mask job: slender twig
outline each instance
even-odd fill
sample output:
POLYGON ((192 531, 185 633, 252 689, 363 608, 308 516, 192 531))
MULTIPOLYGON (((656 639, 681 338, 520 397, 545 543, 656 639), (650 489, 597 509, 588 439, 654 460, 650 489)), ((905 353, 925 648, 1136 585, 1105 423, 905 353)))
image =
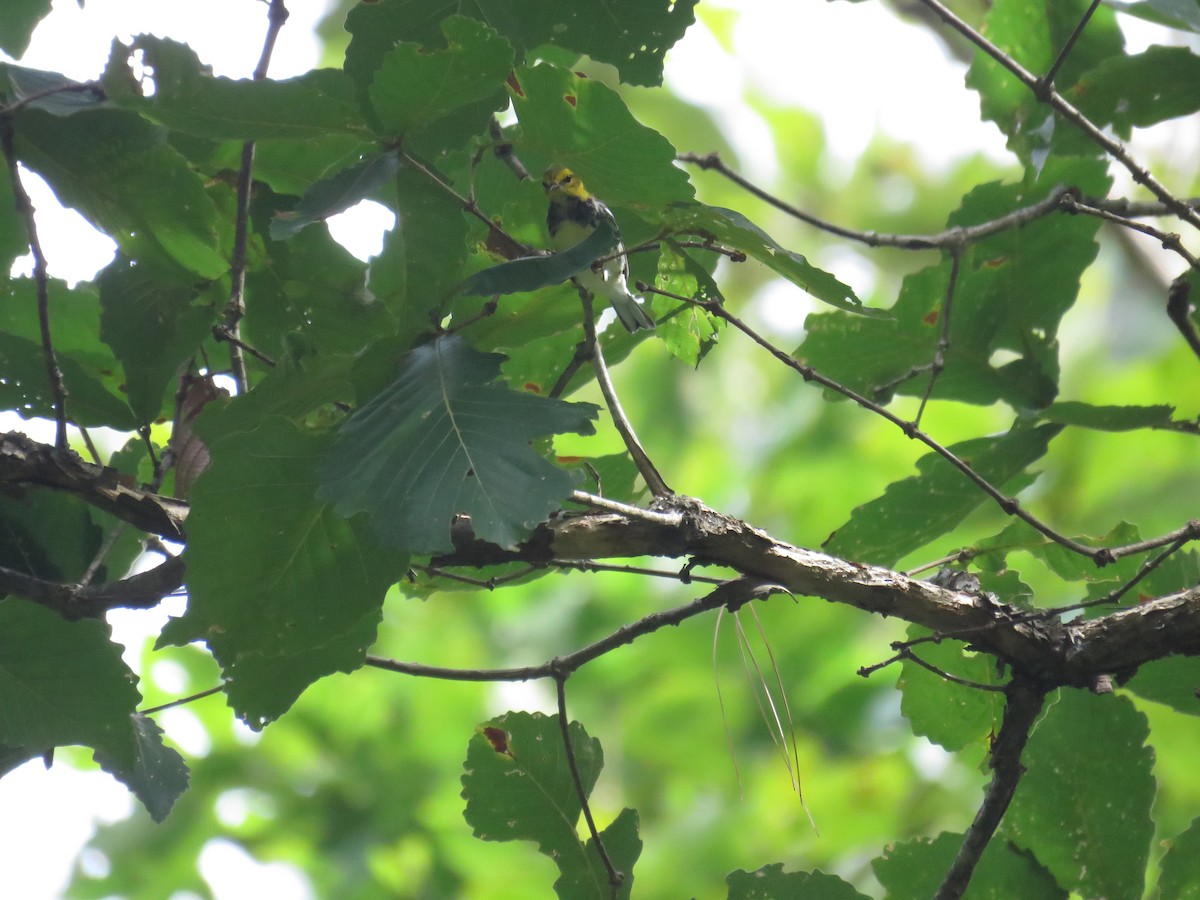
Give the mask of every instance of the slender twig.
POLYGON ((10 104, 0 107, 0 116, 8 116, 46 97, 62 93, 91 93, 96 101, 102 101, 107 97, 103 87, 96 81, 66 83, 47 87, 30 93, 15 100, 10 104))
POLYGON ((459 203, 464 211, 481 221, 496 235, 509 245, 520 256, 536 255, 542 252, 530 247, 512 236, 481 211, 475 202, 457 191, 437 174, 405 152, 404 158, 407 165, 420 172, 459 203))
POLYGON ((789 215, 830 234, 873 247, 886 247, 910 250, 942 249, 973 243, 998 233, 1020 227, 1056 211, 1063 196, 1074 192, 1073 188, 1061 187, 1052 190, 1046 198, 1027 207, 1020 208, 990 221, 971 226, 953 227, 940 232, 926 235, 882 234, 872 231, 862 231, 851 229, 829 222, 787 203, 754 184, 727 166, 716 152, 707 154, 684 153, 677 157, 680 161, 688 162, 716 171, 748 192, 789 215))
POLYGON ((965 461, 910 422, 901 418, 879 404, 819 373, 814 368, 795 359, 772 344, 727 310, 719 298, 698 300, 658 289, 639 282, 638 290, 659 294, 684 302, 700 306, 728 322, 785 365, 797 371, 806 382, 813 382, 840 394, 895 425, 909 438, 919 441, 952 465, 996 502, 1006 514, 1020 519, 1056 543, 1076 553, 1087 557, 1100 567, 1114 560, 1109 549, 1089 547, 1059 533, 1025 510, 1016 499, 1005 495, 979 474, 965 461))
POLYGON ((1143 562, 1134 576, 1117 588, 1101 597, 1079 603, 1049 608, 1038 612, 1036 618, 1056 618, 1067 612, 1086 609, 1098 606, 1115 604, 1129 591, 1156 569, 1172 555, 1188 543, 1188 538, 1180 538, 1172 543, 1157 555, 1143 562))
POLYGON ((196 701, 215 694, 223 692, 225 689, 224 685, 219 685, 191 695, 140 711, 142 715, 149 715, 196 701))
POLYGON ((422 565, 413 565, 413 569, 433 577, 442 578, 488 590, 492 590, 507 583, 523 578, 543 567, 530 565, 518 571, 502 576, 497 576, 487 579, 481 579, 473 578, 432 566, 422 565))
POLYGON ((639 507, 580 491, 576 490, 572 492, 570 499, 574 502, 587 506, 619 513, 634 518, 641 519, 654 524, 673 526, 679 524, 681 518, 679 513, 663 512, 639 507))
POLYGON ((413 676, 455 681, 484 682, 524 681, 547 678, 557 678, 575 672, 585 664, 635 640, 667 626, 673 626, 711 610, 724 607, 733 611, 751 600, 784 590, 762 579, 743 577, 721 584, 708 594, 682 606, 650 614, 611 633, 606 637, 564 656, 534 666, 494 669, 459 669, 404 662, 368 655, 364 663, 371 667, 413 676))
POLYGON ((1150 225, 1140 222, 1101 206, 1086 202, 1073 196, 1064 196, 1061 201, 1062 209, 1069 213, 1079 213, 1092 216, 1154 238, 1166 249, 1173 251, 1185 260, 1191 268, 1200 271, 1200 260, 1184 246, 1178 234, 1169 233, 1150 225))
POLYGON ((610 885, 615 893, 624 880, 624 874, 615 868, 602 841, 594 820, 579 770, 569 731, 569 724, 567 716, 565 688, 568 674, 555 676, 559 723, 569 770, 596 851, 607 873, 610 885))
POLYGON ((1101 0, 1093 0, 1064 44, 1059 53, 1047 72, 1039 80, 1042 90, 1052 86, 1055 78, 1074 46, 1083 32, 1090 19, 1100 4, 1101 0))
POLYGON ((586 560, 553 559, 547 565, 563 569, 584 572, 611 572, 676 580, 682 583, 700 583, 718 585, 728 582, 728 578, 690 574, 679 571, 670 571, 638 566, 602 563, 586 560))
POLYGON ((610 376, 596 332, 590 293, 580 287, 580 294, 584 309, 583 324, 586 342, 590 345, 594 372, 614 425, 620 435, 638 470, 654 497, 668 496, 674 493, 667 485, 640 443, 621 405, 610 376))
POLYGON ((49 282, 48 265, 39 238, 33 204, 23 185, 13 142, 14 136, 10 114, 0 115, 0 144, 7 166, 16 210, 24 225, 27 243, 33 258, 33 276, 35 287, 42 355, 52 398, 56 424, 55 447, 61 451, 68 447, 67 428, 67 390, 52 339, 49 305, 49 282))
POLYGON ((591 357, 593 344, 585 339, 577 344, 572 358, 559 376, 547 395, 552 398, 557 398, 564 392, 577 372, 591 357))
POLYGON ((938 0, 918 0, 949 26, 990 56, 1029 89, 1039 101, 1045 103, 1085 134, 1087 138, 1104 150, 1128 170, 1135 182, 1144 186, 1165 203, 1171 212, 1194 227, 1200 228, 1200 215, 1184 201, 1176 197, 1130 154, 1125 146, 1106 134, 1051 86, 1041 84, 1040 80, 938 0))
POLYGON ((216 341, 229 343, 231 347, 231 354, 236 350, 250 355, 271 368, 275 368, 278 364, 275 360, 241 339, 234 330, 233 331, 227 322, 214 325, 212 329, 213 336, 216 341))
POLYGON ((941 328, 933 359, 930 365, 930 375, 913 422, 914 426, 919 426, 938 377, 944 369, 946 352, 950 345, 950 334, 952 307, 959 273, 962 245, 955 245, 950 248, 951 266, 941 312, 941 328))
MULTIPOLYGON (((236 187, 235 229, 230 268, 231 286, 224 321, 225 339, 229 344, 232 373, 240 393, 245 393, 249 386, 242 344, 239 337, 240 323, 246 312, 245 297, 245 283, 249 229, 249 211, 255 149, 254 141, 248 141, 243 145, 236 187)), ((279 34, 289 15, 283 0, 270 0, 267 30, 259 61, 253 73, 253 80, 260 81, 266 78, 271 57, 279 34)))
POLYGON ((983 801, 954 861, 935 895, 933 900, 959 900, 966 891, 976 866, 1005 814, 1024 770, 1019 761, 1030 733, 1045 703, 1046 689, 1022 675, 1015 674, 1005 691, 1007 700, 1000 730, 992 747, 990 763, 994 775, 985 792, 983 801))

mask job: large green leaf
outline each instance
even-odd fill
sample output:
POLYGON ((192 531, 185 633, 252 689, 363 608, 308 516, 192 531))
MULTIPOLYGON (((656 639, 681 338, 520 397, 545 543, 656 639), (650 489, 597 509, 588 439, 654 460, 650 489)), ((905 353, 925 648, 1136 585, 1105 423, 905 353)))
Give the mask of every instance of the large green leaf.
POLYGON ((191 170, 183 156, 165 142, 165 132, 129 110, 99 108, 62 118, 32 108, 17 115, 15 147, 20 160, 47 180, 63 204, 75 208, 114 239, 134 259, 145 240, 155 244, 186 269, 204 278, 217 278, 229 268, 220 248, 219 233, 222 223, 200 177, 191 170))
POLYGON ((336 671, 350 671, 362 665, 366 647, 374 641, 384 594, 407 564, 399 554, 379 552, 357 525, 342 520, 314 498, 317 465, 328 451, 329 439, 307 435, 286 419, 269 416, 254 431, 233 433, 211 445, 212 464, 193 489, 187 552, 189 603, 186 615, 169 623, 160 641, 167 644, 204 640, 222 667, 230 703, 251 726, 259 729, 283 713, 309 684, 336 671))
POLYGON ((0 17, 0 49, 12 57, 19 58, 26 52, 33 31, 42 18, 50 13, 53 0, 9 0, 5 5, 4 15, 0 17))
MULTIPOLYGON (((513 66, 512 46, 494 31, 476 20, 453 15, 442 23, 447 48, 429 51, 414 43, 400 43, 384 59, 371 84, 370 97, 383 129, 390 134, 406 134, 468 105, 494 98, 499 109, 508 104, 503 85, 513 66)), ((485 116, 478 130, 487 124, 485 116)))
MULTIPOLYGON (((466 819, 479 839, 494 841, 531 840, 554 861, 562 874, 555 886, 559 898, 614 897, 608 877, 592 841, 581 841, 576 828, 583 807, 566 761, 565 750, 557 717, 515 712, 482 724, 469 742, 462 780, 466 819)), ((633 880, 632 868, 641 850, 636 813, 625 809, 601 835, 612 864, 625 875, 616 897, 629 898, 633 880)), ((590 795, 603 766, 603 755, 599 740, 589 737, 580 724, 572 721, 568 729, 584 795, 590 795)))
POLYGON ((685 173, 674 164, 676 151, 665 137, 634 119, 619 94, 597 81, 582 78, 566 70, 545 64, 516 71, 513 84, 513 104, 521 125, 522 139, 519 147, 532 151, 547 162, 557 162, 574 170, 593 193, 607 203, 649 213, 654 219, 659 209, 671 203, 691 201, 694 193, 685 173))
MULTIPOLYGON (((52 339, 68 395, 68 416, 80 425, 133 429, 138 423, 121 393, 121 365, 110 349, 96 339, 100 329, 100 307, 95 292, 85 287, 67 288, 63 282, 52 279, 48 285, 48 305, 52 339)), ((33 279, 7 279, 0 291, 0 406, 20 411, 23 416, 53 418, 53 394, 50 388, 40 331, 36 291, 33 279)))
POLYGON ((572 491, 572 478, 528 446, 535 437, 568 431, 590 435, 597 406, 576 404, 515 392, 497 382, 502 356, 477 353, 455 336, 441 338, 410 352, 395 382, 344 422, 323 469, 319 495, 346 517, 362 511, 370 513, 375 531, 386 544, 425 554, 451 550, 450 525, 455 514, 468 514, 476 536, 502 546, 515 546, 572 491))
MULTIPOLYGON (((932 840, 923 838, 889 845, 883 855, 872 861, 873 872, 886 889, 889 900, 912 900, 934 896, 962 844, 962 834, 942 833, 932 840)), ((998 840, 993 840, 982 854, 963 900, 1065 900, 1068 894, 1034 858, 1020 853, 998 840)))
POLYGON ((19 599, 0 600, 0 744, 44 751, 57 746, 82 745, 109 753, 122 762, 132 762, 131 717, 140 698, 135 677, 121 659, 121 647, 111 642, 106 623, 92 620, 69 622, 44 607, 19 599))
POLYGON ((859 893, 848 883, 837 876, 816 870, 812 872, 784 872, 782 862, 765 866, 753 872, 738 870, 730 874, 726 880, 729 888, 728 900, 867 900, 866 895, 859 893))
MULTIPOLYGON (((1169 119, 1190 115, 1200 109, 1200 57, 1184 47, 1153 46, 1142 53, 1131 56, 1119 54, 1104 60, 1080 79, 1071 92, 1081 110, 1099 125, 1112 125, 1119 135, 1128 138, 1133 127, 1147 127, 1169 119)), ((1193 10, 1199 8, 1192 2, 1193 10)))
MULTIPOLYGON (((971 512, 982 504, 992 502, 973 482, 940 455, 931 452, 917 461, 918 475, 891 484, 880 497, 856 508, 847 523, 837 530, 822 546, 829 552, 847 559, 889 566, 955 527, 971 512)), ((1051 439, 1061 431, 1061 426, 1049 425, 1030 427, 1018 424, 1005 436, 974 439, 953 445, 949 449, 983 478, 1000 488, 1016 479, 1026 485, 1032 478, 1023 475, 1028 466, 1043 456, 1051 439)))
POLYGON ((344 211, 371 196, 396 175, 401 165, 400 151, 387 151, 369 156, 328 177, 323 178, 310 186, 293 209, 277 213, 270 226, 270 234, 273 239, 280 240, 290 237, 310 225, 344 211))
POLYGON ((360 114, 350 79, 337 70, 318 69, 287 80, 236 80, 210 75, 190 46, 167 39, 142 34, 128 47, 115 41, 104 83, 114 101, 144 113, 171 128, 210 139, 222 140, 297 139, 320 138, 331 132, 343 132, 368 137, 370 133, 360 114), (154 92, 148 99, 125 87, 132 81, 127 58, 132 52, 141 51, 145 65, 152 69, 154 92))
POLYGON ((186 791, 188 784, 188 769, 179 753, 164 744, 162 729, 151 719, 144 715, 135 714, 131 717, 134 754, 132 765, 112 754, 98 749, 95 754, 96 762, 127 786, 141 801, 155 822, 163 822, 177 799, 186 791))
POLYGON ((694 21, 694 0, 607 0, 601 10, 583 0, 466 0, 384 0, 378 3, 358 3, 346 18, 346 30, 352 34, 345 69, 365 88, 384 57, 399 42, 415 41, 430 49, 441 41, 440 24, 451 15, 468 16, 483 22, 507 39, 521 56, 543 44, 551 43, 617 66, 623 81, 644 86, 661 84, 664 54, 694 21))
POLYGON ((47 489, 28 489, 14 497, 5 496, 0 508, 0 566, 45 580, 62 583, 77 583, 92 561, 101 544, 102 532, 93 522, 86 507, 74 497, 47 489))
MULTIPOLYGON (((1074 304, 1082 274, 1096 257, 1096 221, 1052 215, 971 244, 961 255, 953 296, 948 348, 944 351, 944 368, 934 386, 932 396, 986 405, 1000 399, 1020 409, 1042 409, 1055 398, 1058 380, 1058 327, 1063 315, 1074 304)), ((829 377, 868 396, 880 391, 920 395, 928 388, 928 373, 888 386, 932 362, 942 331, 945 302, 952 266, 949 255, 942 262, 906 277, 889 320, 872 320, 833 313, 810 315, 806 321, 807 337, 795 354, 829 377)), ((1103 165, 1088 159, 1048 161, 1040 177, 1032 183, 980 185, 964 197, 960 208, 947 220, 950 226, 969 226, 991 221, 1041 199, 1067 182, 1095 195, 1107 192, 1108 182, 1103 165)))
POLYGON ((182 366, 195 355, 202 342, 210 333, 216 314, 211 298, 208 305, 195 305, 201 293, 186 272, 145 263, 135 266, 126 258, 118 257, 97 278, 101 309, 100 336, 123 364, 128 402, 141 423, 148 424, 160 417, 168 393, 174 395, 177 377, 182 366))
POLYGON ((1090 694, 1077 690, 1065 690, 1037 726, 1021 758, 1025 771, 998 836, 1032 852, 1055 876, 1060 884, 1086 897, 1142 898, 1144 875, 1154 828, 1149 812, 1155 795, 1154 750, 1146 743, 1149 733, 1146 717, 1124 696, 1090 694))

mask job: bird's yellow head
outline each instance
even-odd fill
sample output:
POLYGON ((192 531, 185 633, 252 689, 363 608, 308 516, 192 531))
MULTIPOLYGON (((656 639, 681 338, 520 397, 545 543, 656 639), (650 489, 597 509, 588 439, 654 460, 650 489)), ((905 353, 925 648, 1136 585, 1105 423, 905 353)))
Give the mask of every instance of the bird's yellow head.
POLYGON ((555 164, 549 167, 543 175, 543 186, 551 202, 565 203, 572 198, 579 200, 587 200, 590 196, 583 183, 572 171, 563 166, 555 164))

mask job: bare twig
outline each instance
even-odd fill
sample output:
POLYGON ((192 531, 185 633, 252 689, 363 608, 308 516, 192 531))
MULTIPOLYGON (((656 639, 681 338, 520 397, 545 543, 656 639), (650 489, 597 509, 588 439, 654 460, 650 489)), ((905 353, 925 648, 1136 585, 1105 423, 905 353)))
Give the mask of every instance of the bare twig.
POLYGON ((1054 79, 1069 55, 1075 44, 1078 40, 1090 19, 1100 4, 1101 0, 1093 0, 1064 44, 1048 71, 1038 80, 1043 91, 1047 88, 1053 86, 1054 79))
POLYGON ((828 233, 872 247, 887 247, 910 250, 944 249, 973 243, 998 233, 1020 227, 1056 211, 1063 196, 1073 192, 1072 188, 1058 187, 1042 200, 992 220, 972 226, 955 227, 927 235, 880 234, 875 232, 854 230, 828 222, 787 203, 754 184, 727 166, 716 152, 702 155, 693 153, 680 154, 677 159, 716 171, 753 195, 799 220, 828 233))
POLYGON ((944 368, 946 352, 950 344, 949 336, 953 301, 957 284, 962 246, 954 245, 950 248, 951 266, 941 312, 941 328, 933 359, 930 365, 930 375, 913 422, 914 426, 919 426, 936 381, 944 368))
POLYGON ((591 346, 591 356, 595 375, 613 422, 636 466, 654 497, 673 494, 641 445, 619 401, 605 362, 602 349, 596 335, 591 296, 584 288, 579 289, 584 310, 583 323, 586 342, 591 346))
MULTIPOLYGON (((224 321, 224 337, 229 344, 232 373, 241 394, 247 391, 249 386, 243 351, 244 347, 239 338, 240 323, 245 314, 245 282, 249 228, 249 210, 255 149, 254 142, 248 141, 243 145, 236 187, 235 229, 230 271, 231 285, 224 321)), ((253 80, 260 81, 265 79, 278 35, 289 16, 284 0, 270 0, 267 30, 259 61, 253 73, 253 80)))
POLYGON ((583 785, 571 740, 567 715, 565 687, 568 674, 555 675, 558 714, 558 718, 568 765, 581 808, 597 853, 607 873, 610 886, 613 888, 614 895, 624 880, 624 874, 616 870, 601 839, 592 814, 586 790, 583 785))
POLYGON ((1015 674, 1005 691, 1007 699, 1001 728, 992 747, 990 763, 994 776, 986 789, 983 801, 957 855, 933 900, 959 900, 965 892, 978 862, 993 836, 1010 803, 1023 771, 1020 759, 1030 733, 1045 703, 1047 690, 1021 674, 1015 674))
POLYGON ((524 681, 537 679, 565 677, 589 662, 637 639, 667 626, 675 625, 713 609, 724 608, 735 610, 750 601, 784 589, 760 579, 744 577, 724 583, 705 596, 679 607, 650 614, 629 625, 623 626, 604 638, 567 655, 533 666, 497 669, 457 669, 404 662, 368 655, 365 662, 368 666, 407 675, 445 680, 479 682, 524 681))
POLYGON ((13 144, 14 137, 10 112, 0 115, 0 144, 7 166, 17 212, 23 223, 34 264, 33 269, 42 353, 53 404, 56 424, 55 446, 60 450, 67 449, 67 406, 68 394, 52 339, 49 305, 49 279, 47 262, 39 238, 33 204, 23 185, 13 144))
POLYGON ((149 715, 187 704, 224 691, 225 689, 224 685, 220 685, 215 687, 147 709, 140 711, 144 715, 149 715))

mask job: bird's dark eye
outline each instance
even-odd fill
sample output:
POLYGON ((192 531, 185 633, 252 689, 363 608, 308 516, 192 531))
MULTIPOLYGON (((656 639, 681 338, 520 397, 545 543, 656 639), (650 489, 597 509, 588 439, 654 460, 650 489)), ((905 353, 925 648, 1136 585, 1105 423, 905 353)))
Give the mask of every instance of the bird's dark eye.
POLYGON ((574 176, 568 173, 563 176, 562 181, 563 184, 569 184, 574 180, 574 176))

